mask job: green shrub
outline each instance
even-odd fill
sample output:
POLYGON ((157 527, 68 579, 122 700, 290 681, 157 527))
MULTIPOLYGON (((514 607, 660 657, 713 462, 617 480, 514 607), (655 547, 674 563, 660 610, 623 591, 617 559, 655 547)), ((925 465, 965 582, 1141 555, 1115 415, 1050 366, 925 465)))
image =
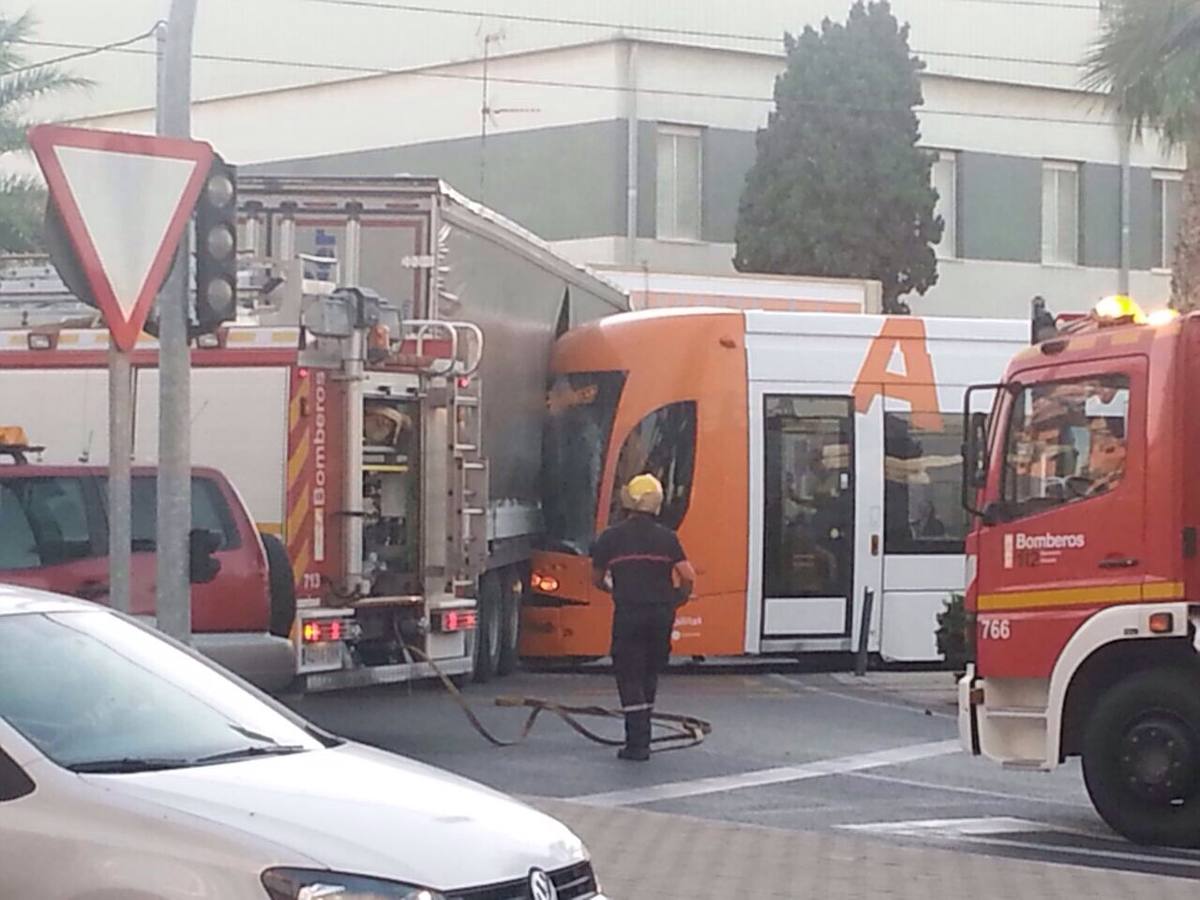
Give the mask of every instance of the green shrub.
POLYGON ((968 659, 968 631, 970 624, 965 607, 965 596, 960 593, 954 593, 944 604, 944 610, 937 615, 938 628, 936 634, 938 652, 944 655, 947 665, 955 671, 963 671, 968 659))

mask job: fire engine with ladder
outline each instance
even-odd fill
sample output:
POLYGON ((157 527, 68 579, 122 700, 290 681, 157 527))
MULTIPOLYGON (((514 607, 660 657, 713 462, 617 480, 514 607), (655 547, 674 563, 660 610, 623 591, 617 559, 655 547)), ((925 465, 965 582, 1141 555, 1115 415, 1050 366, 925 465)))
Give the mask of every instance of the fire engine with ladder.
POLYGON ((1200 426, 1193 404, 1200 393, 1200 317, 1165 310, 1146 315, 1126 297, 1102 300, 1091 315, 1047 332, 1012 360, 1001 383, 972 388, 966 399, 964 502, 976 520, 968 542, 969 584, 966 601, 970 661, 959 688, 959 726, 967 750, 1016 768, 1051 770, 1070 757, 1081 757, 1086 787, 1099 814, 1114 830, 1139 843, 1200 846, 1200 495, 1194 471, 1200 426))
MULTIPOLYGON (((239 306, 237 320, 194 340, 191 393, 193 462, 221 470, 238 489, 262 535, 276 536, 287 550, 287 573, 272 572, 272 605, 296 606, 290 633, 296 674, 309 691, 405 680, 430 675, 429 659, 448 674, 486 679, 515 667, 520 597, 540 519, 541 433, 550 345, 570 325, 627 309, 625 293, 595 274, 565 260, 525 230, 431 178, 308 178, 239 176, 239 306)), ((77 303, 41 259, 8 261, 0 283, 0 420, 23 427, 48 463, 106 462, 107 333, 91 308, 77 303)), ((135 350, 134 462, 153 464, 157 445, 156 343, 144 334, 135 350)))

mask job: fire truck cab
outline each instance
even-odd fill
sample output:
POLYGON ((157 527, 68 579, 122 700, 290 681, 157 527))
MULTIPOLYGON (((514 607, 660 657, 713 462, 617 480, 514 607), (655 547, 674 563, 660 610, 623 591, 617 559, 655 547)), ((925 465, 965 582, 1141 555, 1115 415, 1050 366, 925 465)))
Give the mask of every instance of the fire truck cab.
POLYGON ((1200 392, 1200 316, 1179 317, 1168 311, 1147 316, 1125 298, 1107 298, 1092 314, 1052 333, 1014 358, 1000 384, 972 387, 965 400, 964 503, 975 519, 968 541, 968 644, 973 657, 959 686, 960 732, 965 748, 1009 766, 1050 770, 1071 756, 1081 756, 1087 788, 1097 811, 1111 827, 1134 841, 1169 845, 1200 845, 1200 554, 1200 493, 1191 468, 1200 439, 1200 419, 1189 404, 1200 392))

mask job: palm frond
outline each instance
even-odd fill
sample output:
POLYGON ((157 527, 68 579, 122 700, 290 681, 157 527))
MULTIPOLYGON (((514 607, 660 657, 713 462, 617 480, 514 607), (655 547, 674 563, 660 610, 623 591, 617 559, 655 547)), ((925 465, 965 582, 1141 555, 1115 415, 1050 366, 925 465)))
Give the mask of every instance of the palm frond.
POLYGON ((27 141, 28 124, 0 114, 0 154, 26 149, 27 141))
POLYGON ((43 226, 46 197, 45 189, 35 180, 24 176, 6 175, 0 177, 0 252, 24 252, 39 251, 43 249, 43 226))
POLYGON ((47 94, 65 90, 85 88, 91 86, 92 82, 85 78, 81 78, 51 67, 46 67, 23 71, 19 73, 0 76, 0 110, 4 110, 47 94))
POLYGON ((0 44, 7 48, 20 43, 29 37, 35 30, 37 21, 30 9, 16 17, 0 14, 0 44))
POLYGON ((38 22, 29 10, 28 11, 16 18, 0 15, 0 74, 27 64, 27 58, 21 51, 22 43, 31 36, 38 22))
POLYGON ((1118 0, 1105 19, 1100 37, 1084 59, 1084 87, 1109 92, 1120 111, 1139 133, 1146 127, 1159 127, 1169 141, 1182 142, 1196 127, 1200 101, 1200 0, 1118 0))
POLYGON ((1162 128, 1169 140, 1183 140, 1192 128, 1200 98, 1200 41, 1200 2, 1196 0, 1122 0, 1111 11, 1105 22, 1102 35, 1086 61, 1088 86, 1108 90, 1122 112, 1139 131, 1148 126, 1162 128))

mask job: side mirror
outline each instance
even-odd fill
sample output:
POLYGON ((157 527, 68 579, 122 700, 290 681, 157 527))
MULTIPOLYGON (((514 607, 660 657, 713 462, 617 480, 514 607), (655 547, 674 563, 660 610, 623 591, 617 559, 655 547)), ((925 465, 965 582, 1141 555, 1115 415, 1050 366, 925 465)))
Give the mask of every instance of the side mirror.
POLYGON ((1001 501, 994 501, 987 504, 981 514, 981 520, 983 524, 990 527, 1000 524, 1008 520, 1009 515, 1007 506, 1001 501))
POLYGON ((989 469, 988 446, 990 417, 988 413, 973 411, 973 396, 978 392, 1011 390, 1006 384, 982 384, 968 387, 963 397, 963 436, 962 451, 961 506, 974 517, 983 513, 976 507, 977 497, 976 492, 985 486, 989 469))
POLYGON ((988 433, 988 414, 981 412, 972 412, 968 421, 966 447, 964 458, 967 464, 967 476, 972 487, 979 488, 985 487, 988 469, 987 439, 988 433))
POLYGON ((221 570, 221 562, 212 556, 220 547, 220 537, 217 533, 204 529, 193 529, 189 535, 189 579, 192 584, 204 584, 213 581, 221 570))

